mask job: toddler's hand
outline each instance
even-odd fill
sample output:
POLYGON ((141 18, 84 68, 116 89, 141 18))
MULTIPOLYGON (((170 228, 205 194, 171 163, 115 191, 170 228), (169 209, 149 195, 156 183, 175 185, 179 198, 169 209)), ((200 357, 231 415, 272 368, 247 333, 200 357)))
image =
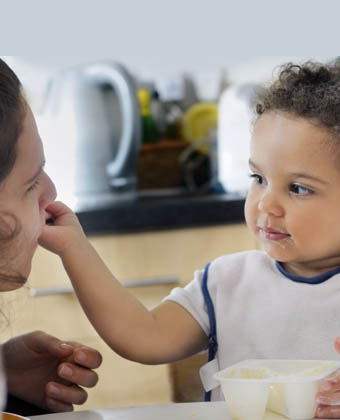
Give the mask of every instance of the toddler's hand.
POLYGON ((322 385, 321 391, 316 394, 316 400, 319 405, 317 409, 316 416, 320 418, 340 418, 340 375, 338 372, 338 376, 333 377, 330 379, 324 381, 322 385))
POLYGON ((56 201, 52 203, 46 208, 46 212, 51 216, 53 223, 45 225, 39 239, 39 244, 45 248, 61 256, 71 247, 79 245, 82 241, 87 240, 78 219, 71 209, 64 204, 56 201))
MULTIPOLYGON (((316 416, 320 418, 340 418, 340 372, 338 371, 330 378, 325 380, 322 385, 321 391, 316 394, 316 400, 319 405, 316 412, 316 416)), ((340 339, 338 336, 334 343, 336 349, 340 354, 340 339)))

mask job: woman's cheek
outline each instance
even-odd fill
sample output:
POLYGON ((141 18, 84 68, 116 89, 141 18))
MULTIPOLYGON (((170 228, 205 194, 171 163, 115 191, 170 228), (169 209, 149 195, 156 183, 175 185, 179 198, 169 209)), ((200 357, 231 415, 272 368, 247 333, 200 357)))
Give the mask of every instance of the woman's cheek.
POLYGON ((32 227, 30 236, 31 240, 33 243, 37 243, 39 237, 41 233, 43 226, 45 223, 45 219, 42 213, 44 212, 39 212, 37 215, 36 214, 32 223, 32 227))
POLYGON ((39 201, 35 201, 34 205, 29 209, 28 208, 23 220, 22 221, 22 225, 26 235, 28 241, 33 248, 37 243, 38 239, 41 234, 46 219, 45 214, 45 210, 40 209, 39 201))

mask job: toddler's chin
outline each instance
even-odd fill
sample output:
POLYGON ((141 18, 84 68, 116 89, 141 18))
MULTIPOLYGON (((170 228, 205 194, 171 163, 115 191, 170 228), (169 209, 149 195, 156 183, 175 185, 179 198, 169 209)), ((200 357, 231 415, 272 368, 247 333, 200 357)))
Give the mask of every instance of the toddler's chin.
POLYGON ((292 256, 288 249, 282 246, 275 244, 274 245, 266 243, 261 243, 261 249, 265 251, 269 256, 275 260, 282 262, 290 262, 292 258, 292 256))

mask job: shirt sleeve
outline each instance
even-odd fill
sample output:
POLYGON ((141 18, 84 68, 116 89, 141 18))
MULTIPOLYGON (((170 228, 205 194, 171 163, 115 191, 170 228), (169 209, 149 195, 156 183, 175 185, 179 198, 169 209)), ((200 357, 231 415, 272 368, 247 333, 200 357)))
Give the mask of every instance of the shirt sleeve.
POLYGON ((183 288, 179 287, 174 288, 167 297, 164 298, 163 301, 173 301, 180 305, 189 312, 198 323, 206 334, 208 336, 210 331, 209 320, 206 307, 204 300, 203 294, 201 289, 203 273, 203 270, 197 270, 194 274, 194 279, 183 288))

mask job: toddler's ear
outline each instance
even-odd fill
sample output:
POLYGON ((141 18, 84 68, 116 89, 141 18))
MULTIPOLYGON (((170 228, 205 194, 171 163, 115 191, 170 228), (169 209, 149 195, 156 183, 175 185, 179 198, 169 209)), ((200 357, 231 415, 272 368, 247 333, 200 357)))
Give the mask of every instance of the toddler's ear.
POLYGON ((336 338, 334 342, 334 346, 337 352, 340 354, 340 337, 336 337, 336 338))

